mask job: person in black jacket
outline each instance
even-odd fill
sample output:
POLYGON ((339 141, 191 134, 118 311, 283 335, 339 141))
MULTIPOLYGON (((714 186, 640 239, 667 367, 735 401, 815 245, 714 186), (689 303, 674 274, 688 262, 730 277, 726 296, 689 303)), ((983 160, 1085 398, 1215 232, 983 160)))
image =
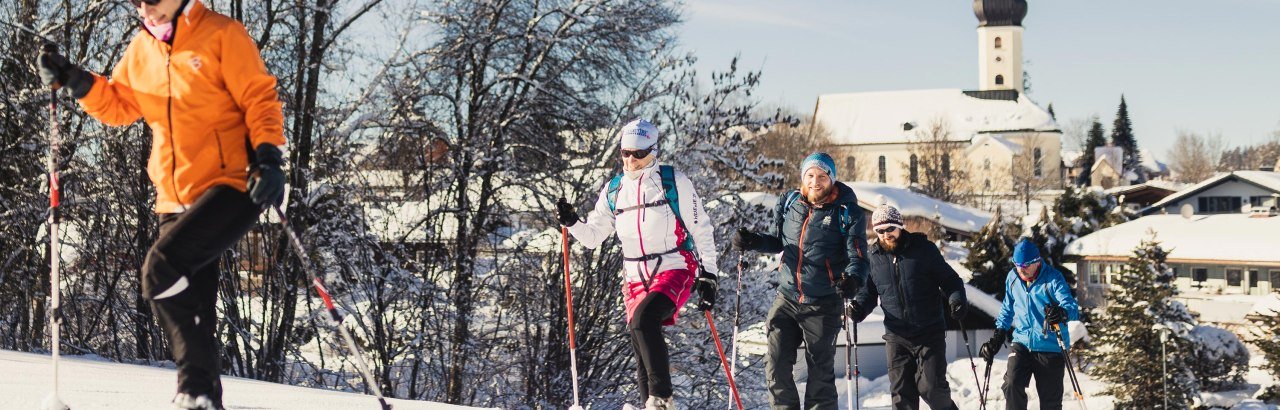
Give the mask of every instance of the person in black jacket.
POLYGON ((924 234, 906 232, 900 212, 890 205, 882 205, 872 214, 872 225, 878 240, 869 251, 870 269, 867 282, 850 304, 846 306, 848 316, 859 322, 879 304, 883 309, 887 360, 889 364, 890 387, 893 409, 918 409, 921 398, 934 410, 958 409, 951 398, 946 376, 945 342, 944 338, 945 314, 947 310, 958 320, 964 316, 967 306, 963 283, 957 274, 943 258, 939 250, 924 234), (942 303, 945 294, 947 303, 942 303))
POLYGON ((801 409, 801 402, 792 373, 799 347, 803 341, 809 377, 804 401, 807 409, 837 409, 838 400, 834 372, 835 342, 842 325, 842 298, 851 298, 865 281, 867 269, 865 219, 852 189, 836 180, 834 160, 826 153, 814 153, 801 162, 802 189, 791 191, 781 197, 774 211, 775 219, 767 234, 759 234, 740 228, 733 242, 738 249, 781 254, 779 293, 767 315, 768 351, 766 365, 766 376, 772 409, 801 409))

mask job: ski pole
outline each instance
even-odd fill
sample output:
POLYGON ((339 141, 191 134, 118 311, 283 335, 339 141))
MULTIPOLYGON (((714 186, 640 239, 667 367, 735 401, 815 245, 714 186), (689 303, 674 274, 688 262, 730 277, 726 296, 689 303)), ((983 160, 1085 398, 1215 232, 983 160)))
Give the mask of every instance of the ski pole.
POLYGON ((576 363, 576 341, 574 328, 573 303, 571 290, 570 269, 570 251, 569 247, 567 227, 561 225, 562 241, 562 249, 564 273, 565 297, 568 322, 568 334, 570 347, 571 363, 571 373, 573 380, 573 385, 574 403, 570 410, 582 409, 579 399, 579 394, 578 373, 576 363))
MULTIPOLYGON (((50 136, 49 155, 47 159, 48 179, 50 200, 48 218, 50 241, 50 277, 51 313, 49 320, 51 331, 51 342, 53 373, 53 389, 52 396, 45 400, 50 403, 50 407, 66 409, 66 405, 62 403, 59 395, 60 327, 62 316, 60 301, 60 243, 59 239, 60 207, 60 183, 58 178, 57 165, 60 146, 60 128, 57 116, 57 91, 60 85, 54 84, 50 89, 49 119, 50 127, 50 136)), ((57 46, 52 43, 45 43, 42 47, 42 53, 47 55, 57 53, 57 46)))
MULTIPOLYGON (((734 322, 733 332, 731 337, 730 364, 731 375, 736 375, 736 361, 738 357, 736 352, 738 343, 738 336, 740 321, 740 315, 743 269, 745 264, 744 259, 745 252, 740 252, 738 264, 737 291, 735 299, 734 322)), ((732 409, 732 404, 729 404, 729 408, 732 409)))
POLYGON ((1072 384, 1074 394, 1081 409, 1087 410, 1082 392, 1079 385, 1078 380, 1070 360, 1070 352, 1069 347, 1064 343, 1062 334, 1057 324, 1053 324, 1052 328, 1055 335, 1055 339, 1063 353, 1070 380, 1072 384))
POLYGON ((990 374, 991 372, 993 361, 989 360, 986 363, 985 371, 984 372, 983 383, 980 389, 980 401, 981 405, 985 405, 986 400, 989 389, 990 374))
POLYGON ((730 387, 731 393, 739 410, 743 410, 744 408, 740 399, 732 373, 730 371, 729 365, 725 357, 723 348, 718 336, 714 323, 711 310, 704 311, 709 326, 710 332, 725 371, 730 387))
MULTIPOLYGON (((972 350, 969 339, 966 331, 961 320, 957 318, 956 322, 961 332, 965 345, 972 371, 975 378, 975 383, 980 383, 981 381, 978 376, 977 371, 977 367, 973 359, 972 350)), ((985 410, 985 400, 980 400, 980 408, 985 410)))
POLYGON ((338 330, 348 349, 353 353, 357 367, 368 385, 375 394, 380 404, 382 410, 391 410, 392 406, 386 402, 381 390, 369 369, 364 357, 347 328, 343 323, 343 317, 339 312, 332 301, 332 297, 321 280, 312 269, 311 262, 299 238, 290 225, 286 216, 278 205, 273 205, 272 207, 280 221, 281 225, 289 238, 292 245, 311 281, 314 288, 325 304, 331 322, 338 330))
MULTIPOLYGON (((853 326, 849 326, 846 330, 846 391, 852 390, 853 394, 849 395, 847 408, 852 409, 858 409, 860 405, 860 393, 858 385, 860 383, 856 379, 859 375, 857 364, 857 322, 852 318, 845 314, 842 323, 847 326, 850 321, 853 326)), ((846 305, 853 302, 846 300, 846 305)), ((847 305, 845 311, 848 312, 847 305)))

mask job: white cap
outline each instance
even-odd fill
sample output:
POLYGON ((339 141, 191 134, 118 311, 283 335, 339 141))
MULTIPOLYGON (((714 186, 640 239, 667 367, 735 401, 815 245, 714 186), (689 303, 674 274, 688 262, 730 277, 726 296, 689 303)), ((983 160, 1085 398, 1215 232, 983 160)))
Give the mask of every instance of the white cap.
POLYGON ((650 122, 644 119, 636 119, 623 126, 620 135, 620 149, 648 149, 655 146, 659 137, 658 129, 650 122))

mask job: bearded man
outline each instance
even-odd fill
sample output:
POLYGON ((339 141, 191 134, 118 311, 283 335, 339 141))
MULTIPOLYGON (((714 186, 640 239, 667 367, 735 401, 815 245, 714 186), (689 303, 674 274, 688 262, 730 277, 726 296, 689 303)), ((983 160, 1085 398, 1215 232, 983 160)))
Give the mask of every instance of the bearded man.
POLYGON ((781 253, 778 294, 767 316, 768 352, 766 366, 766 376, 772 409, 800 409, 802 405, 792 373, 802 341, 809 375, 804 405, 807 409, 837 409, 838 400, 834 374, 835 340, 841 328, 842 299, 852 298, 866 280, 868 267, 865 218, 853 190, 838 180, 834 161, 828 154, 819 152, 808 156, 801 164, 802 185, 780 197, 774 212, 775 219, 766 233, 755 233, 740 227, 733 241, 737 250, 781 253))

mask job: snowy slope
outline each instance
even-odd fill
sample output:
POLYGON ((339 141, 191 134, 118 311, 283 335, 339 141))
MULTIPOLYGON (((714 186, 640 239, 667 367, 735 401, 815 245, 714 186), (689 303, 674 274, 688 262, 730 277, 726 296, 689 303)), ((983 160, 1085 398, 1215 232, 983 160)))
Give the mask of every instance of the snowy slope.
MULTIPOLYGON (((172 409, 169 403, 174 393, 175 371, 171 369, 115 363, 110 361, 63 356, 60 368, 61 399, 73 409, 172 409)), ((224 400, 228 409, 287 409, 306 410, 331 409, 378 409, 378 403, 373 396, 283 385, 247 379, 223 377, 224 400)), ((0 409, 39 409, 44 398, 51 393, 52 369, 50 357, 45 355, 0 350, 0 409)), ((468 407, 417 401, 389 400, 396 410, 439 410, 472 408, 468 407)))

